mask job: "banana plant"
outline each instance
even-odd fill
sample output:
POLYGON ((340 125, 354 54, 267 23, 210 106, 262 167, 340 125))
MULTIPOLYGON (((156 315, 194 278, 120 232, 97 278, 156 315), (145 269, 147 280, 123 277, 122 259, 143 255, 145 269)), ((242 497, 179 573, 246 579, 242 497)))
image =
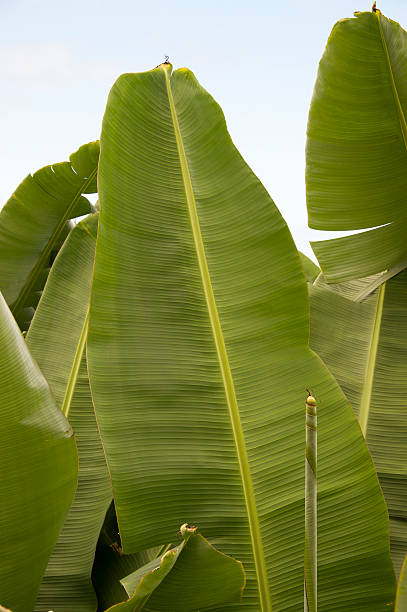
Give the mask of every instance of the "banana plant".
POLYGON ((388 516, 372 463, 352 410, 326 367, 308 347, 308 303, 305 277, 291 235, 272 200, 236 150, 227 131, 222 110, 186 68, 174 71, 165 63, 150 72, 120 76, 110 93, 102 127, 99 178, 100 215, 87 345, 89 375, 96 414, 111 476, 124 555, 172 541, 174 525, 182 520, 198 525, 214 545, 243 562, 248 577, 243 603, 212 609, 259 611, 298 610, 303 606, 304 476, 304 432, 302 407, 305 388, 310 386, 319 400, 319 610, 383 611, 393 604, 395 585, 388 553, 388 516))
POLYGON ((0 508, 0 603, 14 612, 26 612, 33 609, 40 581, 74 495, 77 476, 77 452, 72 428, 57 406, 47 382, 29 351, 4 299, 0 294, 0 452, 0 474, 2 497, 0 508))
POLYGON ((89 386, 86 365, 85 344, 87 331, 90 291, 97 231, 98 215, 94 214, 88 216, 73 229, 59 253, 51 270, 41 299, 26 337, 27 346, 40 367, 47 380, 58 407, 69 421, 74 430, 79 454, 79 469, 78 486, 74 501, 54 548, 43 577, 35 608, 39 612, 50 609, 56 612, 96 612, 97 602, 91 579, 92 568, 97 541, 112 494, 103 450, 99 437, 89 386))
POLYGON ((99 142, 90 142, 71 155, 69 161, 47 166, 26 177, 0 211, 0 288, 14 316, 22 329, 27 330, 39 299, 55 256, 72 227, 71 219, 90 212, 91 206, 84 194, 97 192, 96 179, 99 152, 99 142))
POLYGON ((354 18, 342 20, 335 25, 320 63, 309 115, 307 146, 307 197, 310 226, 317 229, 336 230, 374 229, 349 236, 313 243, 325 280, 333 284, 331 291, 320 276, 311 289, 312 321, 311 344, 333 372, 356 412, 373 457, 389 508, 391 523, 391 545, 393 562, 398 573, 407 548, 407 536, 405 480, 407 471, 406 434, 407 414, 403 405, 404 379, 407 372, 407 333, 402 312, 405 306, 407 253, 404 237, 406 226, 404 212, 406 179, 403 166, 407 160, 406 93, 404 74, 407 64, 407 33, 395 22, 387 18, 376 7, 371 13, 356 13, 354 18))
POLYGON ((309 227, 322 230, 356 230, 373 228, 363 232, 344 237, 311 243, 327 282, 336 283, 364 277, 386 271, 386 279, 399 272, 407 266, 406 222, 407 160, 407 92, 405 75, 407 70, 407 33, 395 22, 385 17, 376 7, 372 12, 355 13, 355 17, 339 21, 333 28, 320 64, 309 113, 306 154, 306 178, 309 227))
POLYGON ((407 419, 405 404, 407 393, 407 320, 405 312, 407 297, 407 271, 403 271, 386 282, 362 301, 355 301, 355 296, 361 293, 370 279, 363 279, 329 286, 321 275, 310 287, 311 309, 311 346, 321 357, 334 375, 350 402, 358 418, 362 432, 367 441, 387 503, 390 516, 392 557, 397 574, 407 551, 407 419))

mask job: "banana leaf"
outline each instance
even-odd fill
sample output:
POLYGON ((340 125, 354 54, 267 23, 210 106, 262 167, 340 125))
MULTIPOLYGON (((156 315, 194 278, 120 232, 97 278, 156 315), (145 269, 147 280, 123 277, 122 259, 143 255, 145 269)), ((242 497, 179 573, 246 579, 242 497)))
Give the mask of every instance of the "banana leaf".
POLYGON ((123 612, 136 612, 140 610, 184 612, 213 609, 213 607, 232 601, 240 602, 245 584, 244 568, 240 562, 216 550, 194 527, 186 530, 182 543, 123 579, 122 582, 129 596, 128 600, 111 608, 112 611, 123 612))
POLYGON ((22 329, 27 330, 31 320, 53 261, 66 236, 73 227, 68 221, 73 218, 90 212, 91 206, 88 200, 81 194, 97 192, 96 176, 99 153, 99 142, 92 142, 81 147, 71 155, 69 161, 47 166, 26 177, 0 211, 0 288, 16 319, 22 329))
POLYGON ((306 183, 310 227, 322 230, 350 230, 374 228, 364 232, 332 240, 313 242, 312 246, 327 281, 336 283, 363 277, 394 268, 396 273, 407 266, 406 225, 407 163, 407 88, 405 76, 407 69, 407 34, 400 26, 378 11, 356 13, 356 17, 339 21, 333 28, 320 64, 309 113, 306 153, 306 183))
POLYGON ((48 560, 73 498, 76 486, 77 468, 77 453, 72 429, 56 405, 48 384, 31 355, 4 299, 0 293, 0 478, 1 486, 0 523, 0 603, 14 612, 27 612, 33 609, 39 585, 48 560))
POLYGON ((391 530, 391 554, 397 574, 407 551, 407 414, 406 407, 407 387, 407 316, 405 306, 407 299, 407 270, 390 279, 361 302, 354 302, 352 294, 363 286, 364 280, 352 281, 337 285, 328 285, 321 276, 310 288, 311 308, 311 345, 324 361, 339 383, 358 417, 361 429, 367 441, 388 506, 391 530))
POLYGON ((90 290, 96 240, 98 215, 90 215, 78 224, 71 232, 55 261, 25 341, 47 379, 58 406, 69 420, 75 432, 79 457, 78 487, 74 501, 48 563, 40 588, 35 610, 41 612, 51 609, 55 612, 96 612, 97 600, 91 581, 91 574, 97 540, 112 493, 102 446, 99 437, 89 386, 84 349, 87 329, 90 290))
POLYGON ((396 601, 395 612, 407 612, 407 556, 406 554, 402 568, 399 579, 397 588, 396 601))
POLYGON ((396 590, 388 550, 388 517, 373 465, 351 408, 328 370, 308 346, 309 321, 306 279, 290 232, 267 192, 245 163, 230 139, 221 109, 187 69, 173 70, 167 63, 149 72, 121 76, 110 92, 102 129, 99 174, 100 220, 92 289, 88 348, 88 367, 95 408, 111 476, 124 554, 172 541, 174 524, 187 521, 198 525, 216 547, 243 562, 248 579, 242 604, 222 605, 222 610, 298 611, 303 605, 304 463, 304 404, 307 386, 312 389, 320 407, 319 432, 319 610, 387 610, 396 590))

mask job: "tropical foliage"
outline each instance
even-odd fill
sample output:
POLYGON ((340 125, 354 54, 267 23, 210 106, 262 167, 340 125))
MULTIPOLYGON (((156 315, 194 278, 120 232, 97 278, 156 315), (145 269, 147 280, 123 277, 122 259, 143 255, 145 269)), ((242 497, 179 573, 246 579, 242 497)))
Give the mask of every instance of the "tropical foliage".
MULTIPOLYGON (((388 508, 390 514, 392 559, 398 572, 407 549, 405 480, 407 475, 405 388, 407 362, 405 246, 402 240, 406 142, 403 72, 405 32, 377 11, 336 24, 320 66, 310 111, 307 152, 307 186, 311 226, 327 229, 360 229, 386 223, 385 228, 313 245, 323 271, 297 251, 289 231, 273 201, 232 144, 221 109, 188 69, 174 70, 167 62, 148 72, 120 76, 110 92, 99 141, 84 145, 65 162, 44 168, 26 178, 0 212, 0 363, 0 469, 4 502, 0 512, 0 604, 14 612, 195 611, 298 612, 304 605, 304 540, 305 536, 306 610, 380 612, 395 609, 396 583, 390 556, 388 508), (317 480, 315 399, 308 397, 307 484, 304 469, 306 388, 318 401, 318 475, 317 480), (379 119, 372 125, 371 104, 380 104, 379 119), (98 191, 97 208, 85 197, 98 191), (380 241, 379 253, 373 253, 373 240, 380 241)), ((405 610, 405 574, 402 570, 397 591, 397 612, 405 610)))
POLYGON ((390 515, 392 557, 398 573, 407 550, 407 412, 405 399, 407 374, 407 265, 404 232, 405 173, 404 162, 407 158, 407 92, 404 71, 407 64, 407 33, 397 24, 376 11, 371 13, 358 13, 354 19, 341 20, 334 28, 320 64, 309 116, 307 150, 307 192, 310 226, 320 229, 357 229, 381 225, 366 232, 312 244, 324 274, 313 283, 311 290, 312 325, 311 330, 311 345, 325 361, 351 402, 372 455, 386 499, 390 515))

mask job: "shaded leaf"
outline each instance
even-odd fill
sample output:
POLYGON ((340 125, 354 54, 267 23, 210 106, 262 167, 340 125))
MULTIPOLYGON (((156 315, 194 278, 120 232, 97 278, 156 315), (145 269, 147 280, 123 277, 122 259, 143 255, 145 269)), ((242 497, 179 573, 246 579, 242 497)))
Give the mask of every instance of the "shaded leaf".
POLYGON ((120 538, 113 501, 107 512, 97 545, 92 575, 92 579, 98 600, 98 612, 102 612, 111 606, 129 598, 120 580, 154 559, 166 548, 161 546, 127 555, 122 554, 120 538))
POLYGON ((143 610, 182 612, 190 612, 235 601, 240 601, 245 583, 245 576, 242 564, 218 551, 199 533, 189 533, 181 544, 123 579, 122 583, 131 599, 110 609, 114 610, 132 612, 143 610))

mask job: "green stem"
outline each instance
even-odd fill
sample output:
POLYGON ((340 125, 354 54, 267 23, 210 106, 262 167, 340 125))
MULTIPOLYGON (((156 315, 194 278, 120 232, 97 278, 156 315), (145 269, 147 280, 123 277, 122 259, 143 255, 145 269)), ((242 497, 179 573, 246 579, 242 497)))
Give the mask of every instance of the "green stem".
POLYGON ((304 556, 304 612, 317 612, 317 410, 315 398, 310 394, 306 401, 306 438, 305 461, 305 533, 304 556))

